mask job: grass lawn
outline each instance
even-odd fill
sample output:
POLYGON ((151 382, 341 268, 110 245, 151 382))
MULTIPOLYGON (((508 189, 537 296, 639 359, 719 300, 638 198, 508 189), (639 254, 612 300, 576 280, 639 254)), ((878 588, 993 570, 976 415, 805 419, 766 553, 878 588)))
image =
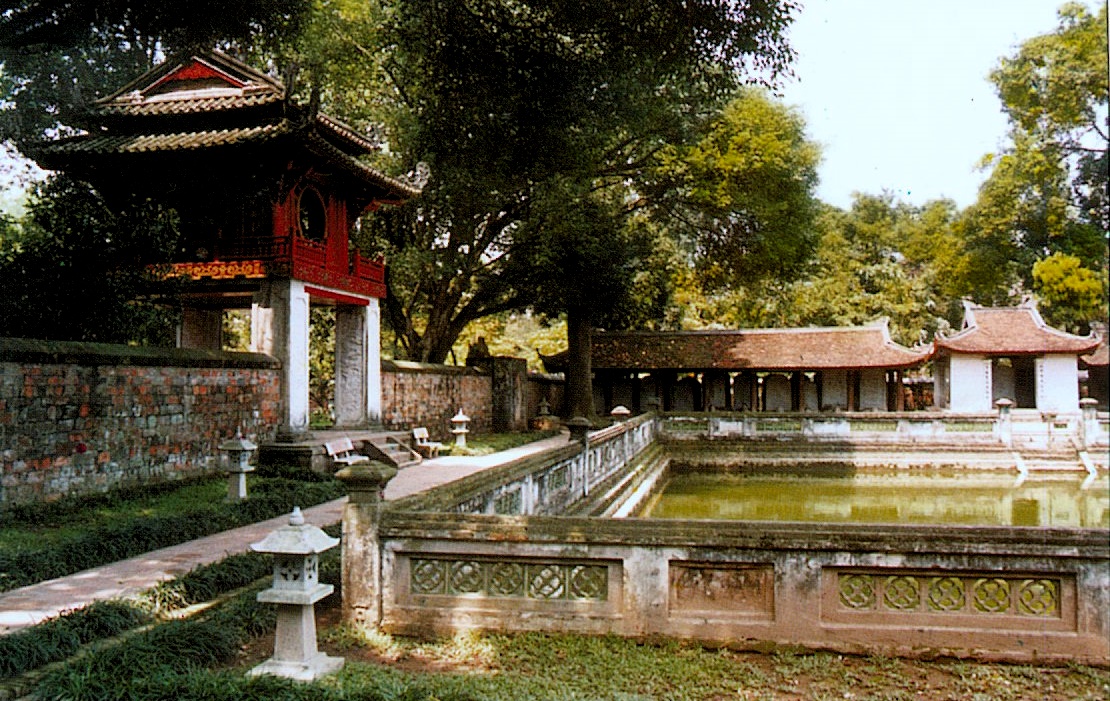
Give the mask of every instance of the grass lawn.
POLYGON ((344 495, 342 483, 308 474, 302 479, 253 475, 248 479, 249 499, 235 503, 226 503, 226 477, 218 476, 184 482, 114 490, 107 493, 31 506, 16 506, 0 514, 0 592, 68 574, 289 512, 293 506, 309 507, 344 495))
POLYGON ((509 449, 554 436, 559 434, 559 431, 531 431, 529 432, 512 432, 492 434, 480 434, 467 437, 467 447, 459 448, 452 443, 445 443, 442 455, 483 456, 509 449))

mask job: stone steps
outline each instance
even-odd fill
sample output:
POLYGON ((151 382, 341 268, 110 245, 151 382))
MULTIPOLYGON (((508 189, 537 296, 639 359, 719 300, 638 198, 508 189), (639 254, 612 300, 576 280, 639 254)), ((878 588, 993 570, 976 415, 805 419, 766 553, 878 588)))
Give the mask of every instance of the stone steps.
POLYGON ((370 437, 364 443, 365 453, 373 459, 380 460, 397 468, 398 470, 417 465, 422 462, 422 457, 403 442, 407 436, 403 433, 378 434, 370 437))

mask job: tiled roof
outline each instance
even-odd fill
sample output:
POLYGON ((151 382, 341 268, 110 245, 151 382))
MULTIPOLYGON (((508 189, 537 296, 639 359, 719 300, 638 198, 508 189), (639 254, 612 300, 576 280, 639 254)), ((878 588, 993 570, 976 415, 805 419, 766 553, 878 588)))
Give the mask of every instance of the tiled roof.
POLYGON ((1050 327, 1044 322, 1036 308, 1029 304, 1016 307, 990 308, 967 304, 965 310, 964 329, 949 337, 938 334, 934 343, 939 352, 953 352, 986 355, 1035 355, 1051 353, 1084 354, 1095 350, 1100 340, 1098 336, 1076 336, 1050 327))
POLYGON ((97 101, 98 106, 121 106, 165 97, 167 93, 159 93, 158 89, 171 77, 196 68, 214 77, 224 77, 223 88, 230 89, 242 96, 265 94, 275 95, 283 99, 285 95, 285 88, 281 82, 220 51, 211 51, 186 56, 166 61, 132 81, 114 93, 97 101))
POLYGON ((387 176, 358 159, 377 150, 379 145, 338 120, 287 100, 286 89, 280 82, 220 52, 208 52, 166 62, 95 104, 90 114, 100 122, 101 131, 57 141, 40 149, 40 164, 48 168, 65 168, 75 159, 110 155, 190 151, 248 143, 261 143, 289 133, 297 143, 363 182, 385 191, 389 197, 401 200, 418 195, 421 189, 403 180, 387 176))
MULTIPOLYGON (((877 325, 860 327, 811 328, 670 332, 595 332, 592 342, 592 365, 594 369, 685 370, 803 370, 877 368, 908 368, 922 363, 930 357, 931 347, 911 349, 892 342, 885 320, 877 325)), ((565 364, 565 354, 551 359, 548 371, 565 364)))
POLYGON ((1110 365, 1110 346, 1107 345, 1107 340, 1104 338, 1096 350, 1090 354, 1081 356, 1081 360, 1088 366, 1099 367, 1104 367, 1110 365))
POLYGON ((326 139, 313 133, 306 140, 309 147, 318 154, 344 167, 363 180, 373 183, 386 190, 404 197, 414 197, 420 194, 421 189, 409 183, 399 179, 390 177, 356 159, 347 156, 326 139))
POLYGON ((93 109, 93 114, 141 116, 194 114, 245 108, 277 103, 284 99, 282 95, 274 93, 258 93, 226 95, 228 94, 198 95, 173 99, 152 99, 140 101, 121 101, 97 105, 93 109))
POLYGON ((65 155, 86 154, 95 155, 193 150, 251 142, 262 142, 292 131, 291 125, 285 120, 279 123, 238 129, 226 129, 154 134, 100 134, 79 136, 53 143, 44 150, 50 155, 65 155))

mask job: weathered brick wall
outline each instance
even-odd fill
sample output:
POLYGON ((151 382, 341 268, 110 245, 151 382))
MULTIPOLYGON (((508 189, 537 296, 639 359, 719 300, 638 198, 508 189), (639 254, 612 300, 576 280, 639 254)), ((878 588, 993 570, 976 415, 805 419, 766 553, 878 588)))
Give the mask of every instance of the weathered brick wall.
POLYGON ((475 433, 489 432, 491 428, 492 382, 489 373, 475 368, 386 360, 382 361, 382 422, 387 428, 405 430, 415 426, 427 427, 432 438, 441 441, 452 439, 450 419, 460 410, 471 419, 470 430, 475 433))
POLYGON ((265 439, 280 419, 279 375, 276 361, 264 355, 4 339, 0 343, 0 504, 51 499, 70 494, 102 491, 114 485, 172 479, 216 468, 219 456, 218 443, 234 434, 238 426, 253 440, 265 439))

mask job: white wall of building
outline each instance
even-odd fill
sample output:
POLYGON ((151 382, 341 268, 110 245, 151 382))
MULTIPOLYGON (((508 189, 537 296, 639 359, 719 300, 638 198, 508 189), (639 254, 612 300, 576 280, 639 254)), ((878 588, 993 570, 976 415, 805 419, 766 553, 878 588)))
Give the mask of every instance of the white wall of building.
POLYGON ((1042 411, 1053 411, 1059 413, 1074 413, 1079 411, 1078 375, 1077 360, 1075 355, 1054 354, 1035 359, 1036 391, 1037 408, 1042 411))
POLYGON ((991 359, 985 357, 955 354, 950 359, 948 380, 950 391, 950 410, 954 412, 975 413, 986 413, 994 409, 991 402, 992 386, 991 359))

